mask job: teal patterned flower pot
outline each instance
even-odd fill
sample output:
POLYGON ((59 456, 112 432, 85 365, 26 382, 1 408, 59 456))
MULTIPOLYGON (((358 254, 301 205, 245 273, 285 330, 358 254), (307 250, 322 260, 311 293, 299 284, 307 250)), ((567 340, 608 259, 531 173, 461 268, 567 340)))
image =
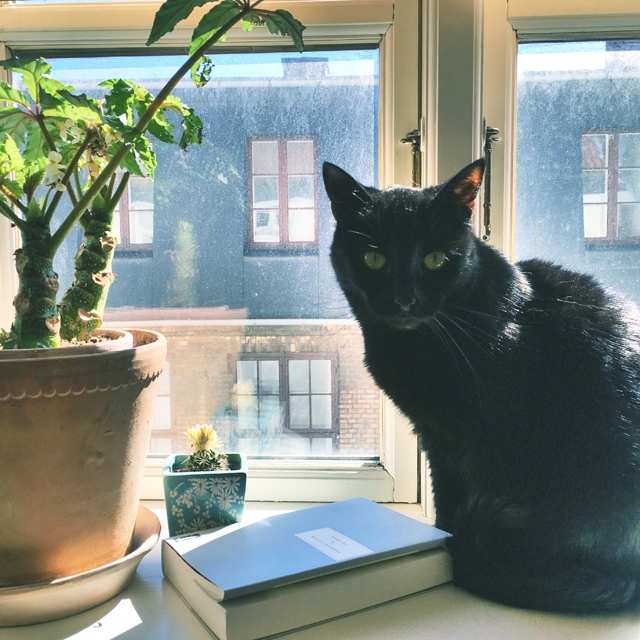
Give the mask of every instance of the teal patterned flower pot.
POLYGON ((215 471, 179 472, 188 457, 187 455, 174 455, 167 458, 163 471, 163 479, 167 516, 170 535, 173 536, 192 533, 225 525, 240 521, 243 515, 248 463, 245 455, 241 453, 227 453, 230 470, 215 471))

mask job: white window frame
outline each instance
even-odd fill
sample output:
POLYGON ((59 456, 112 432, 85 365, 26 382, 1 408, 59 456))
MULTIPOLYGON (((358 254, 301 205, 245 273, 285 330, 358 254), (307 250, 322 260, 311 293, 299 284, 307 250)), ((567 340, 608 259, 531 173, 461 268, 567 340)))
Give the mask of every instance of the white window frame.
MULTIPOLYGON (((399 141, 415 127, 418 120, 418 34, 419 0, 315 0, 304 2, 279 0, 271 7, 288 9, 307 26, 304 36, 307 44, 380 44, 380 186, 411 183, 411 151, 399 141)), ((381 462, 377 464, 360 461, 331 460, 310 464, 304 460, 285 463, 277 460, 251 464, 247 493, 247 500, 322 502, 361 496, 381 502, 416 503, 419 498, 418 446, 410 426, 387 398, 381 398, 381 462)), ((7 59, 10 49, 26 50, 120 48, 143 47, 159 2, 105 2, 82 4, 17 4, 1 7, 0 56, 7 59)), ((12 301, 17 289, 13 265, 13 252, 20 240, 3 217, 0 221, 0 326, 8 327, 12 321, 12 301)), ((163 499, 161 475, 164 457, 149 455, 141 497, 148 499, 163 499)), ((258 28, 247 34, 237 27, 229 33, 225 46, 273 46, 273 38, 258 28)), ((195 10, 185 26, 178 26, 159 46, 187 46, 192 29, 209 7, 195 10)), ((8 79, 1 68, 0 79, 8 79)))

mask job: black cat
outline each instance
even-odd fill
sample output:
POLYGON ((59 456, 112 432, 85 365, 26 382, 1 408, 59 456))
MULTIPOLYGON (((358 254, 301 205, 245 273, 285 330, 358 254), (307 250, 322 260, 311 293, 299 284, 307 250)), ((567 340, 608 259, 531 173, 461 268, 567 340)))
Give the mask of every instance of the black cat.
POLYGON ((410 419, 430 462, 438 527, 452 533, 455 584, 484 597, 514 606, 569 612, 606 612, 638 607, 640 593, 640 317, 635 306, 597 284, 594 279, 536 259, 514 265, 471 233, 470 219, 484 170, 483 160, 472 163, 445 184, 421 190, 400 187, 383 190, 364 187, 335 165, 324 163, 324 180, 337 224, 330 256, 337 278, 363 331, 366 365, 377 383, 410 419))

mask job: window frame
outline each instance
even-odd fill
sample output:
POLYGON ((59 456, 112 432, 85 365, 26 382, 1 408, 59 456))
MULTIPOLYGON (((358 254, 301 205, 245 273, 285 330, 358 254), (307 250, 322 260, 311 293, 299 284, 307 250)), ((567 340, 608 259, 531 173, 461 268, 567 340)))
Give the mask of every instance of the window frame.
MULTIPOLYGON (((265 2, 265 8, 288 8, 306 26, 305 41, 309 47, 380 45, 380 96, 379 164, 380 186, 411 183, 411 152, 400 141, 407 131, 415 128, 418 110, 418 0, 396 3, 391 0, 312 0, 301 3, 294 0, 279 0, 273 3, 265 2)), ((330 501, 360 496, 383 502, 416 503, 419 498, 419 483, 417 442, 410 426, 388 399, 381 396, 383 445, 379 463, 363 460, 256 460, 250 467, 247 500, 288 501, 330 501)), ((75 53, 83 49, 97 54, 107 49, 119 49, 119 55, 143 49, 159 2, 119 3, 15 4, 2 6, 3 29, 0 33, 0 58, 10 57, 10 50, 75 53)), ((17 289, 12 256, 19 243, 18 233, 2 218, 0 225, 0 326, 9 326, 13 318, 11 302, 17 289)), ((147 459, 146 473, 142 483, 142 498, 163 499, 162 472, 165 456, 150 454, 147 459)), ((192 30, 210 7, 195 9, 185 26, 180 25, 152 50, 157 51, 188 47, 192 30)), ((274 45, 273 37, 257 29, 249 33, 238 28, 229 32, 225 47, 249 48, 274 45)), ((0 68, 0 79, 9 79, 4 70, 0 68)))
POLYGON ((319 201, 319 169, 318 140, 317 136, 249 136, 247 140, 247 165, 248 221, 248 251, 272 250, 317 250, 319 245, 319 213, 318 209, 319 201), (309 141, 313 142, 314 192, 314 241, 295 242, 288 239, 289 225, 288 184, 287 149, 289 141, 309 141), (253 145, 255 141, 277 142, 278 146, 279 226, 280 242, 255 242, 254 235, 253 178, 259 174, 253 174, 253 145))
MULTIPOLYGON (((607 166, 600 169, 606 171, 607 197, 605 204, 607 212, 606 224, 607 236, 584 236, 586 249, 603 246, 607 247, 640 245, 640 236, 618 236, 618 222, 619 214, 618 207, 619 203, 618 196, 618 182, 620 166, 619 147, 619 138, 621 134, 640 133, 637 129, 600 129, 596 130, 583 132, 582 136, 593 135, 607 135, 607 166)), ((583 173, 590 170, 583 167, 583 173)), ((640 167, 630 167, 628 168, 640 169, 640 167)))
MULTIPOLYGON (((277 361, 279 368, 279 400, 285 405, 283 432, 287 435, 310 438, 317 437, 332 438, 332 451, 337 451, 339 446, 340 424, 339 399, 339 382, 338 355, 334 353, 305 353, 243 353, 231 355, 229 359, 229 368, 230 392, 237 383, 237 362, 242 361, 277 361), (327 429, 319 429, 297 430, 290 427, 290 418, 289 399, 291 395, 288 384, 289 380, 288 363, 293 360, 328 360, 331 364, 331 389, 330 393, 331 401, 331 427, 327 429)), ((310 391, 309 395, 310 403, 312 394, 310 391)), ((250 394, 258 396, 261 394, 250 394)))

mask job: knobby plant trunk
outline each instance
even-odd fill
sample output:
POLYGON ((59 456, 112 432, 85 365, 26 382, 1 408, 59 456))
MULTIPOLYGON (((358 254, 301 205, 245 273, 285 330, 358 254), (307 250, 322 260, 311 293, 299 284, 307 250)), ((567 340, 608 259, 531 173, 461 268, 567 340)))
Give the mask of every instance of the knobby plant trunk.
POLYGON ((94 203, 91 209, 83 215, 84 241, 74 260, 75 272, 74 283, 64 295, 60 304, 60 334, 66 340, 84 341, 89 339, 93 331, 101 326, 109 288, 116 275, 111 271, 114 251, 118 241, 113 232, 113 211, 107 212, 102 204, 98 205, 94 203))
POLYGON ((25 221, 27 226, 22 232, 22 247, 15 252, 15 262, 19 280, 18 293, 14 299, 15 315, 13 330, 17 338, 17 347, 22 348, 56 347, 60 345, 59 328, 60 323, 56 302, 56 296, 59 288, 58 275, 53 269, 53 258, 49 250, 51 238, 49 226, 40 219, 33 222, 25 221))

